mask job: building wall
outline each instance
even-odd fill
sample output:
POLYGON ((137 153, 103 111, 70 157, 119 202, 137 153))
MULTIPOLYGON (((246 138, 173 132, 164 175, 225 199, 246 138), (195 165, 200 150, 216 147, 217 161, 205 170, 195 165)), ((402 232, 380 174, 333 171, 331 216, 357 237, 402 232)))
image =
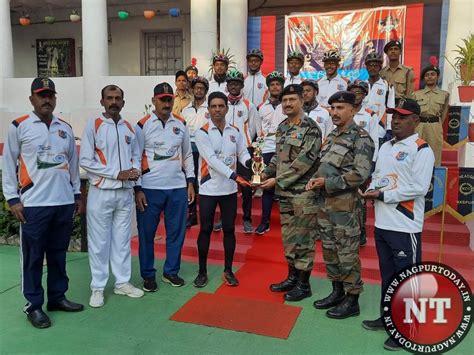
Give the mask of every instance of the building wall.
MULTIPOLYGON (((189 15, 184 15, 178 18, 170 18, 166 16, 156 16, 152 21, 148 21, 142 16, 133 16, 124 22, 114 18, 110 19, 109 34, 111 41, 109 45, 109 75, 124 76, 130 75, 135 76, 142 74, 142 67, 144 62, 142 57, 144 52, 143 43, 143 32, 158 32, 183 31, 183 55, 184 65, 190 62, 190 34, 189 15)), ((80 49, 82 45, 82 23, 72 23, 68 21, 63 22, 57 22, 52 25, 44 24, 35 24, 25 27, 17 25, 12 27, 14 59, 14 74, 16 78, 28 78, 37 76, 36 61, 36 39, 73 38, 75 41, 76 75, 81 76, 81 66, 80 49)))

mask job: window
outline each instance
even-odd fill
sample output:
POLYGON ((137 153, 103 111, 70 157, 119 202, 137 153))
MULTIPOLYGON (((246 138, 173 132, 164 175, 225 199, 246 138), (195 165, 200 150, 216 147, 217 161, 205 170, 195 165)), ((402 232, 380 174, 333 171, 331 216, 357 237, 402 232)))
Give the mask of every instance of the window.
POLYGON ((182 32, 171 32, 165 33, 161 32, 159 33, 145 33, 145 75, 174 75, 178 69, 182 69, 183 63, 182 32))

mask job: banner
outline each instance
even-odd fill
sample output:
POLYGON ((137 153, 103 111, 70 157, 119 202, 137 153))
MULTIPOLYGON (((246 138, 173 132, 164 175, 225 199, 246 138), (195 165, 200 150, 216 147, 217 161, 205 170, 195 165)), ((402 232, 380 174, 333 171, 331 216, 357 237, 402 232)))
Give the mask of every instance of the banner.
POLYGON ((427 218, 439 212, 443 209, 445 201, 446 186, 447 178, 447 168, 443 167, 435 167, 433 175, 427 195, 425 197, 425 212, 424 216, 427 218))
POLYGON ((469 120, 470 112, 472 105, 468 105, 464 106, 450 106, 448 112, 448 116, 445 120, 443 124, 443 134, 445 143, 451 148, 456 148, 462 146, 468 142, 468 138, 469 120))
POLYGON ((303 78, 319 79, 325 74, 322 61, 323 53, 331 49, 338 49, 342 55, 340 74, 352 81, 358 78, 364 80, 368 78, 368 74, 364 64, 365 56, 370 52, 375 51, 382 54, 384 45, 393 38, 400 39, 405 46, 405 20, 407 11, 405 6, 398 6, 329 13, 286 16, 286 36, 287 43, 285 55, 292 51, 301 51, 305 56, 305 61, 301 74, 303 78))
POLYGON ((448 172, 447 202, 446 211, 461 222, 465 222, 474 218, 474 168, 464 167, 458 168, 450 168, 448 172))

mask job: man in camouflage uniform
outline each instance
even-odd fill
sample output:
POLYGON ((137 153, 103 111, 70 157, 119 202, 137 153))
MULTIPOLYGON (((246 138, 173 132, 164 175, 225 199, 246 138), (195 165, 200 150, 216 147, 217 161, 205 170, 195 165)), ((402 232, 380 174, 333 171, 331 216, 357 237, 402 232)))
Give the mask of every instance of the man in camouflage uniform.
POLYGON ((356 97, 354 93, 346 91, 339 91, 331 96, 328 101, 331 106, 331 114, 333 122, 338 128, 329 134, 322 148, 320 165, 315 176, 307 185, 308 190, 314 189, 321 190, 324 200, 318 211, 318 224, 323 250, 323 256, 326 266, 328 278, 332 281, 333 291, 329 296, 314 302, 314 307, 320 309, 329 309, 326 314, 328 317, 341 319, 360 314, 358 298, 363 288, 359 255, 359 239, 360 229, 358 220, 355 211, 358 187, 369 178, 374 150, 374 144, 368 133, 353 122, 354 116, 357 112, 356 97))
POLYGON ((286 301, 299 301, 312 295, 309 279, 312 270, 317 232, 314 227, 316 225, 319 191, 306 191, 305 186, 316 171, 319 165, 319 155, 322 139, 322 134, 318 124, 303 113, 303 89, 301 85, 291 84, 284 88, 281 97, 283 112, 287 117, 278 127, 276 134, 276 152, 263 174, 264 181, 261 187, 267 189, 276 185, 276 192, 280 200, 280 211, 282 230, 282 238, 285 251, 285 256, 288 263, 288 277, 280 283, 270 285, 271 292, 287 292, 284 297, 286 301))
POLYGON ((404 65, 400 63, 400 59, 402 48, 401 42, 397 40, 391 40, 384 47, 384 51, 389 60, 389 64, 380 71, 380 76, 394 86, 395 90, 395 99, 398 100, 401 98, 411 97, 414 90, 415 76, 413 68, 404 65))

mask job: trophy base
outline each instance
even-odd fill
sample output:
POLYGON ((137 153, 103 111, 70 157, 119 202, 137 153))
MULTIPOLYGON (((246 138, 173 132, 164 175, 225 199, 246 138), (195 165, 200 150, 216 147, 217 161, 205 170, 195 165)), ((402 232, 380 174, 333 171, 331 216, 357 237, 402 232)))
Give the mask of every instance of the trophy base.
POLYGON ((253 176, 252 177, 251 182, 250 182, 252 186, 258 186, 262 184, 261 177, 259 175, 255 175, 253 176))

